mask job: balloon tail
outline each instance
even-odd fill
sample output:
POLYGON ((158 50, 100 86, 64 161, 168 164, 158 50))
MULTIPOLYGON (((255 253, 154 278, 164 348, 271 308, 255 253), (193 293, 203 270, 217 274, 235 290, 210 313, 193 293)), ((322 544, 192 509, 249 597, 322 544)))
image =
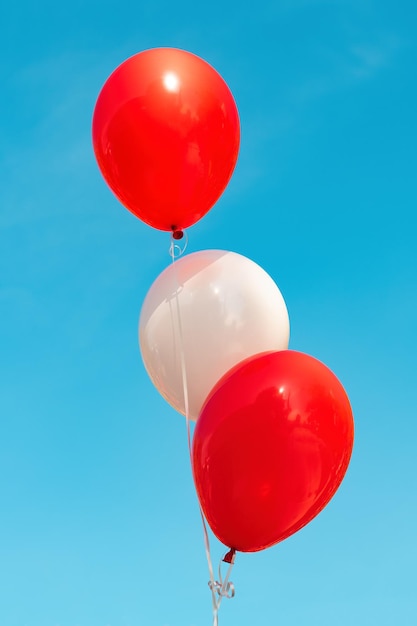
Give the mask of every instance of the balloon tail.
POLYGON ((232 548, 225 555, 222 560, 223 560, 223 562, 231 564, 234 564, 236 554, 236 550, 232 548))
MULTIPOLYGON (((213 618, 213 626, 218 626, 218 613, 223 597, 229 598, 233 598, 235 594, 235 589, 233 583, 229 579, 234 564, 236 551, 233 548, 228 551, 220 562, 218 570, 218 580, 215 580, 211 556, 207 524, 202 510, 200 505, 198 505, 202 522, 205 550, 210 578, 208 585, 211 591, 212 598, 213 618), (221 566, 222 561, 229 564, 224 581, 222 577, 221 566)), ((175 299, 177 319, 181 372, 183 387, 184 405, 186 421, 187 437, 190 463, 192 466, 191 438, 190 429, 189 400, 183 330, 180 311, 178 292, 180 288, 178 277, 176 275, 177 283, 177 288, 175 292, 175 299)), ((186 234, 182 231, 174 230, 171 236, 172 238, 169 251, 175 269, 175 260, 184 253, 187 246, 188 240, 186 234), (185 234, 185 241, 181 247, 177 241, 182 239, 185 234), (181 233, 180 237, 177 233, 181 233)))
POLYGON ((184 235, 184 231, 180 229, 176 229, 176 227, 172 227, 173 233, 172 231, 172 236, 174 240, 180 240, 182 239, 184 235))

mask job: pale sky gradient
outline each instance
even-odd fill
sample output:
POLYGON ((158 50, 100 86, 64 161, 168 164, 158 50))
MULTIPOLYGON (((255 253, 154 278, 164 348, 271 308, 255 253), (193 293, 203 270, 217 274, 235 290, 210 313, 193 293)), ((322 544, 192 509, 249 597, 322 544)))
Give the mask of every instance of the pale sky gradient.
MULTIPOLYGON (((142 365, 137 340, 137 324, 141 305, 150 285, 169 262, 169 236, 141 223, 117 202, 99 174, 91 146, 91 120, 95 101, 106 78, 125 58, 148 47, 173 46, 194 52, 212 64, 230 85, 240 111, 242 137, 238 166, 224 196, 202 221, 188 230, 188 252, 215 247, 242 253, 261 265, 275 279, 287 303, 291 325, 290 347, 318 357, 336 373, 350 397, 355 416, 356 442, 349 472, 334 500, 310 525, 286 541, 262 553, 238 555, 233 576, 237 596, 221 606, 220 626, 415 626, 417 619, 415 568, 417 554, 416 450, 417 258, 416 248, 417 167, 416 4, 410 1, 342 0, 275 0, 255 6, 221 2, 75 2, 64 4, 42 1, 5 4, 1 9, 0 190, 0 624, 6 626, 205 626, 211 624, 211 605, 201 526, 190 472, 184 419, 166 404, 150 382, 142 365)), ((214 562, 223 554, 223 546, 212 540, 214 562)))

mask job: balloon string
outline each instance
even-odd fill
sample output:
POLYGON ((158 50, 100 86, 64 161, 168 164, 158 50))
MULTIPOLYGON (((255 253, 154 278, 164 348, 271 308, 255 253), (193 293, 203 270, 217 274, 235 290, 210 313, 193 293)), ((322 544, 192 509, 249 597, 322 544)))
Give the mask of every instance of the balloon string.
MULTIPOLYGON (((213 626, 218 626, 218 612, 223 596, 229 599, 234 597, 235 593, 235 589, 233 583, 229 581, 230 575, 233 568, 235 557, 235 550, 230 550, 219 563, 218 574, 219 580, 213 583, 210 579, 209 586, 212 591, 212 598, 214 595, 213 606, 214 604, 213 617, 213 626), (224 580, 223 582, 221 571, 221 562, 229 562, 229 566, 224 580), (217 600, 215 596, 216 592, 219 595, 217 600)), ((206 533, 206 527, 203 518, 203 524, 206 533)))
POLYGON ((174 274, 176 281, 175 299, 177 318, 179 342, 179 347, 181 370, 183 389, 184 405, 187 428, 188 447, 191 461, 191 442, 189 418, 189 399, 187 375, 185 357, 184 342, 178 294, 180 287, 175 261, 185 250, 186 244, 182 247, 177 244, 173 238, 170 247, 170 253, 174 270, 174 274))
MULTIPOLYGON (((223 582, 221 571, 221 560, 219 564, 219 581, 215 580, 211 556, 207 524, 203 512, 199 503, 198 504, 203 528, 204 544, 210 579, 208 585, 211 591, 213 614, 213 626, 218 626, 218 612, 223 597, 231 598, 235 596, 235 591, 233 583, 228 581, 234 564, 235 554, 235 550, 230 550, 223 560, 230 563, 225 578, 223 582)), ((178 294, 180 286, 178 276, 176 270, 176 259, 184 253, 189 239, 186 239, 182 247, 178 244, 176 238, 172 237, 169 251, 172 261, 176 283, 175 300, 176 306, 178 330, 180 359, 184 401, 189 457, 192 469, 192 460, 189 407, 189 398, 183 332, 178 294)))

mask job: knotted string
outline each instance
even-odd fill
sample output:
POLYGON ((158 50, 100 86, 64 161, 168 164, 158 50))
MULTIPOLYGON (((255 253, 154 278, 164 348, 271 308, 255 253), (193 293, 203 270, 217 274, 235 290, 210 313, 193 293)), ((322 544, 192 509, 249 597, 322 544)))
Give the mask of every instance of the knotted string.
MULTIPOLYGON (((218 574, 218 580, 215 580, 212 563, 207 525, 201 506, 198 504, 203 527, 204 543, 210 579, 208 585, 211 591, 212 598, 213 618, 213 626, 218 626, 218 613, 223 597, 229 598, 233 598, 235 594, 235 589, 233 583, 229 581, 235 558, 235 550, 231 549, 223 558, 219 563, 218 574), (222 579, 221 566, 222 561, 229 564, 224 580, 222 579)), ((186 237, 182 246, 177 242, 183 239, 184 231, 174 231, 171 237, 171 242, 169 250, 174 270, 174 274, 176 279, 175 302, 177 317, 180 360, 182 381, 188 445, 190 463, 192 468, 191 436, 190 432, 189 399, 186 364, 185 359, 184 340, 178 294, 180 287, 178 276, 176 270, 175 260, 183 254, 187 246, 188 238, 186 237)))

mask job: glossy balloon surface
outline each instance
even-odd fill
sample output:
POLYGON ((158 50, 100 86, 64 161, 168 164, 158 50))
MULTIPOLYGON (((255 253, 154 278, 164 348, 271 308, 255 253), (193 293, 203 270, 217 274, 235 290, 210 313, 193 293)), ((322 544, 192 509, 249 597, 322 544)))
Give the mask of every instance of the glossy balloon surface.
POLYGON ((202 509, 213 532, 225 545, 241 551, 258 551, 276 544, 302 528, 320 512, 333 496, 345 475, 352 452, 354 429, 350 403, 342 385, 333 373, 319 361, 303 353, 286 350, 256 356, 235 367, 215 386, 203 408, 195 428, 192 455, 195 484, 202 509))
POLYGON ((232 367, 245 358, 267 350, 280 350, 288 347, 289 333, 289 321, 286 305, 279 289, 271 277, 256 263, 244 256, 233 252, 218 250, 202 250, 182 257, 164 270, 151 287, 144 300, 139 321, 139 343, 144 364, 153 383, 166 400, 180 412, 185 414, 181 357, 182 349, 185 362, 190 418, 195 420, 208 394, 221 377, 232 367))
POLYGON ((222 77, 204 60, 186 51, 169 48, 156 48, 139 53, 123 62, 110 76, 101 90, 94 110, 92 131, 94 151, 103 177, 124 206, 149 225, 162 230, 174 230, 190 226, 207 213, 223 192, 234 170, 239 150, 240 132, 238 113, 232 94, 222 77))

